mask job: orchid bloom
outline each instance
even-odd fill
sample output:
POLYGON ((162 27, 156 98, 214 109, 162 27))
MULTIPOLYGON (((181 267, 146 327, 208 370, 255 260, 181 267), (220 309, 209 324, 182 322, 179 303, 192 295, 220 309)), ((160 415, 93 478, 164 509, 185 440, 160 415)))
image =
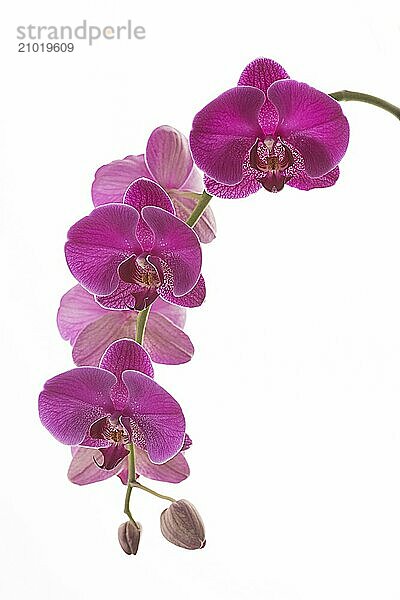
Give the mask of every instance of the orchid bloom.
POLYGON ((145 309, 160 296, 170 303, 185 306, 199 306, 205 298, 205 285, 200 273, 202 258, 200 243, 197 236, 192 229, 174 215, 174 210, 171 200, 158 184, 146 179, 140 179, 130 184, 124 199, 124 204, 112 203, 96 207, 89 216, 83 218, 70 228, 65 249, 67 263, 73 275, 86 290, 97 296, 97 301, 106 308, 119 310, 129 308, 139 310, 145 309))
MULTIPOLYGON (((97 466, 100 462, 102 457, 99 449, 95 448, 71 447, 73 457, 68 470, 68 477, 71 482, 78 485, 85 485, 102 481, 110 478, 115 475, 119 477, 123 484, 127 485, 128 477, 128 459, 125 457, 115 468, 110 470, 102 469, 97 466)), ((186 435, 183 449, 172 458, 162 464, 156 464, 151 462, 146 451, 135 446, 135 458, 136 480, 140 475, 153 480, 171 483, 179 483, 186 479, 190 474, 189 466, 183 452, 189 447, 191 443, 190 439, 186 435)))
POLYGON ((281 191, 285 184, 303 190, 331 186, 337 181, 339 174, 338 164, 345 154, 349 139, 349 125, 338 102, 326 94, 306 84, 290 79, 284 68, 272 60, 261 58, 250 63, 241 74, 237 87, 228 90, 212 101, 195 116, 190 137, 190 144, 195 162, 205 173, 205 187, 210 194, 225 198, 247 197, 262 187, 271 192, 281 191))
POLYGON ((178 402, 153 380, 153 369, 150 358, 145 350, 133 340, 120 340, 110 345, 101 359, 99 367, 79 367, 58 375, 47 381, 39 397, 39 415, 42 423, 57 440, 66 445, 98 448, 102 456, 102 463, 98 462, 97 467, 109 470, 113 469, 130 453, 126 446, 132 442, 139 448, 146 451, 150 460, 155 463, 163 463, 175 456, 183 447, 185 436, 185 420, 178 402))
MULTIPOLYGON (((148 141, 145 154, 134 156, 130 155, 121 160, 116 160, 99 168, 95 175, 95 179, 92 185, 92 198, 95 206, 113 202, 123 202, 124 196, 130 184, 135 180, 143 177, 157 182, 168 194, 173 204, 178 218, 185 222, 196 206, 196 200, 193 194, 201 194, 203 190, 203 182, 201 174, 194 164, 187 138, 177 130, 169 126, 160 126, 152 132, 148 141)), ((215 237, 216 228, 215 219, 211 208, 207 207, 194 229, 202 243, 211 242, 215 237)))
MULTIPOLYGON (((57 316, 57 323, 61 336, 73 345, 72 354, 74 362, 77 366, 98 366, 100 360, 107 347, 113 342, 123 338, 135 338, 136 330, 137 311, 127 310, 114 311, 106 310, 97 303, 92 295, 78 284, 62 296, 57 316)), ((152 361, 158 363, 175 365, 188 362, 193 357, 194 349, 189 337, 182 330, 185 324, 186 312, 184 308, 164 302, 161 298, 157 298, 151 306, 143 341, 143 345, 149 354, 152 361)))

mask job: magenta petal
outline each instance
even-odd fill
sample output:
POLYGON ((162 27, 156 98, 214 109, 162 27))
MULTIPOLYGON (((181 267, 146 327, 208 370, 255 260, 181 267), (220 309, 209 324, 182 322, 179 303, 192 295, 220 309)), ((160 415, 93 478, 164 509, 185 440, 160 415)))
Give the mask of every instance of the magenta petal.
POLYGON ((71 227, 68 233, 68 240, 65 246, 66 257, 69 268, 80 284, 92 293, 103 295, 109 294, 116 289, 119 279, 117 271, 119 264, 133 254, 141 254, 141 248, 135 236, 135 231, 139 216, 138 212, 130 206, 119 204, 107 204, 94 209, 90 215, 80 220, 71 227))
POLYGON ((129 392, 129 401, 124 410, 124 414, 130 417, 133 424, 133 440, 136 445, 147 451, 151 460, 156 463, 162 463, 171 458, 178 453, 182 446, 185 434, 185 420, 181 408, 174 398, 153 380, 147 376, 135 371, 124 371, 122 378, 129 392))
POLYGON ((268 97, 278 110, 279 118, 276 134, 291 143, 302 155, 306 172, 310 177, 319 177, 331 171, 342 159, 347 149, 349 138, 349 127, 348 122, 342 111, 340 104, 335 100, 322 92, 315 89, 306 84, 288 79, 275 82, 270 87, 268 91, 268 97))
POLYGON ((92 185, 92 197, 94 205, 97 206, 113 202, 122 202, 125 191, 131 182, 141 177, 150 177, 150 174, 146 166, 143 154, 138 156, 128 156, 122 160, 117 160, 110 163, 99 168, 95 175, 95 179, 92 185))
POLYGON ((123 372, 127 370, 133 370, 142 372, 150 377, 154 377, 154 370, 149 356, 145 349, 135 341, 128 339, 123 339, 114 342, 108 347, 103 356, 100 363, 100 368, 110 371, 120 380, 123 372))
POLYGON ((235 199, 236 198, 243 198, 255 193, 261 188, 261 184, 256 179, 253 174, 247 174, 244 169, 244 175, 242 180, 238 183, 234 185, 225 185, 214 180, 207 176, 204 179, 206 191, 214 196, 221 198, 235 199))
MULTIPOLYGON (((289 77, 287 73, 280 64, 270 59, 260 58, 253 61, 245 68, 240 77, 238 85, 243 86, 243 85, 256 87, 261 90, 267 95, 267 91, 271 84, 278 80, 285 79, 289 77)), ((259 121, 265 135, 271 134, 274 132, 278 119, 278 114, 273 104, 266 98, 264 104, 260 110, 259 121)))
POLYGON ((154 233, 155 242, 151 252, 152 256, 157 256, 167 263, 172 272, 173 278, 173 290, 175 295, 182 296, 191 290, 197 282, 200 274, 202 259, 201 246, 198 238, 192 229, 173 215, 161 209, 153 207, 145 207, 142 211, 143 218, 154 233))
POLYGON ((127 283, 121 280, 119 280, 117 287, 111 294, 103 296, 101 295, 96 296, 96 300, 103 308, 114 310, 120 310, 133 309, 136 301, 135 294, 142 289, 139 285, 127 283))
POLYGON ((73 452, 73 457, 68 470, 68 479, 73 483, 79 485, 85 485, 105 480, 117 474, 121 470, 122 466, 120 463, 114 470, 107 470, 99 468, 96 463, 101 464, 103 459, 100 450, 93 448, 76 447, 73 452))
POLYGON ((188 142, 185 136, 175 129, 169 126, 162 126, 155 129, 150 136, 147 145, 145 158, 147 165, 155 180, 159 182, 162 187, 166 189, 179 189, 189 176, 192 170, 193 164, 193 160, 190 151, 188 142))
POLYGON ((191 447, 192 443, 192 441, 188 434, 185 434, 184 442, 182 447, 181 450, 182 452, 187 450, 187 449, 191 447))
POLYGON ((79 333, 89 324, 100 318, 106 313, 95 301, 93 295, 89 293, 78 284, 63 295, 60 302, 60 306, 57 315, 57 324, 62 338, 69 341, 73 345, 79 333))
POLYGON ((162 364, 182 364, 187 362, 193 357, 194 349, 189 337, 179 328, 174 325, 171 321, 161 314, 153 313, 148 321, 145 336, 144 344, 150 355, 153 361, 162 364))
POLYGON ((265 101, 265 94, 256 88, 245 86, 229 89, 211 102, 196 115, 193 122, 193 127, 190 137, 190 144, 195 162, 206 174, 218 181, 228 184, 235 184, 242 180, 243 172, 243 164, 248 153, 257 138, 263 135, 258 120, 259 112, 265 101))
POLYGON ((57 440, 68 445, 77 445, 81 443, 90 427, 96 420, 113 413, 114 408, 110 398, 111 388, 116 384, 116 378, 112 373, 93 367, 83 367, 74 369, 56 376, 45 383, 44 388, 39 397, 39 415, 43 424, 57 440))
POLYGON ((307 175, 304 170, 297 171, 293 177, 287 182, 287 185, 302 190, 310 190, 316 188, 322 188, 329 187, 335 184, 339 176, 339 167, 335 167, 333 170, 324 175, 320 177, 313 178, 307 175))
POLYGON ((190 474, 189 466, 185 458, 182 453, 179 453, 168 461, 162 464, 156 464, 151 462, 146 452, 141 449, 136 447, 136 469, 138 474, 153 480, 174 483, 179 483, 186 479, 190 474))
MULTIPOLYGON (((156 206, 174 214, 174 207, 167 193, 156 183, 147 179, 138 179, 129 186, 124 196, 124 203, 134 207, 140 215, 142 210, 145 206, 156 206)), ((151 248, 153 241, 153 234, 142 218, 140 218, 136 230, 136 236, 144 250, 151 248)))
POLYGON ((194 288, 193 287, 191 291, 184 295, 179 297, 175 296, 170 290, 166 289, 162 289, 161 294, 162 298, 168 302, 179 305, 184 307, 191 308, 200 306, 203 302, 205 298, 206 294, 206 288, 204 279, 201 274, 194 288))
POLYGON ((107 311, 98 306, 104 315, 88 325, 79 333, 73 346, 72 355, 74 362, 77 366, 98 366, 101 358, 109 345, 113 342, 119 339, 131 337, 133 338, 135 334, 135 327, 136 313, 125 311, 107 311))

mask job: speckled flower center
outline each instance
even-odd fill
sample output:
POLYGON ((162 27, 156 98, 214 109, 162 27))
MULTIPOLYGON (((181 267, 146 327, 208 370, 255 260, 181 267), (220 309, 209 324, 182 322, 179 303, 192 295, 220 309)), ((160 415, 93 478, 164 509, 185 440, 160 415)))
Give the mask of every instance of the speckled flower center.
POLYGON ((273 137, 269 136, 262 141, 258 138, 250 150, 249 157, 249 167, 254 170, 254 174, 257 180, 262 184, 264 188, 271 192, 276 192, 281 190, 286 182, 292 177, 290 170, 294 162, 294 158, 292 153, 288 146, 282 142, 279 137, 276 141, 273 137))

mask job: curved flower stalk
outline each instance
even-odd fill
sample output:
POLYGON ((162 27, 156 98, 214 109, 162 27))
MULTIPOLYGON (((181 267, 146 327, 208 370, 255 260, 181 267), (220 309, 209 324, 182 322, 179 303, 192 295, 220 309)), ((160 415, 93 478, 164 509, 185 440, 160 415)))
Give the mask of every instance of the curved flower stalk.
POLYGON ((269 59, 257 59, 248 65, 241 74, 237 86, 225 92, 202 109, 194 118, 190 140, 191 148, 195 162, 205 173, 205 183, 208 193, 225 198, 235 198, 244 197, 256 192, 262 187, 271 192, 281 191, 285 184, 303 190, 332 186, 339 176, 338 165, 346 151, 349 139, 349 126, 339 104, 331 97, 306 84, 291 79, 281 65, 269 59))
MULTIPOLYGON (((187 138, 181 133, 172 127, 164 125, 157 128, 152 132, 148 140, 145 154, 134 156, 130 155, 121 160, 116 160, 99 168, 95 175, 95 179, 92 185, 92 198, 95 206, 113 202, 122 202, 130 184, 138 178, 147 178, 158 183, 168 194, 175 209, 176 216, 183 221, 187 221, 194 209, 199 196, 203 190, 203 181, 201 173, 194 164, 187 138)), ((202 243, 210 243, 216 236, 216 225, 214 216, 211 208, 207 206, 194 229, 202 243)))
POLYGON ((106 308, 119 310, 129 308, 143 311, 158 297, 180 306, 199 306, 205 298, 204 281, 200 274, 202 255, 199 239, 191 228, 175 216, 171 201, 166 193, 155 183, 145 179, 139 179, 129 186, 123 203, 101 205, 70 228, 65 249, 66 259, 71 272, 82 286, 97 297, 97 301, 106 308))
POLYGON ((57 320, 61 335, 73 345, 73 359, 79 367, 60 374, 46 382, 39 398, 39 413, 43 424, 59 442, 72 446, 73 457, 68 472, 69 479, 79 486, 104 480, 117 475, 125 486, 124 511, 129 520, 118 527, 118 539, 122 550, 130 556, 137 553, 142 531, 130 510, 133 489, 140 489, 171 503, 159 518, 162 535, 173 545, 192 550, 205 547, 204 522, 191 502, 162 494, 138 482, 138 476, 176 484, 189 476, 189 466, 183 453, 190 445, 182 410, 174 398, 154 381, 152 361, 177 365, 191 359, 193 346, 184 331, 185 307, 200 306, 205 298, 205 284, 200 272, 202 260, 200 241, 209 242, 215 236, 215 224, 208 205, 213 194, 224 198, 245 197, 262 188, 272 192, 280 191, 285 184, 303 190, 334 185, 339 175, 338 164, 346 152, 350 128, 337 101, 358 100, 380 107, 400 118, 399 108, 375 96, 345 91, 327 95, 305 84, 290 79, 283 67, 268 59, 256 59, 245 68, 237 85, 214 100, 195 116, 191 138, 191 146, 195 160, 205 173, 206 190, 201 193, 199 173, 194 165, 186 138, 172 128, 164 126, 152 131, 145 155, 127 157, 104 166, 97 171, 92 191, 95 210, 70 228, 65 249, 68 265, 79 283, 62 297, 57 320))
MULTIPOLYGON (((57 316, 57 324, 62 337, 70 342, 72 346, 72 355, 74 362, 77 366, 98 366, 101 358, 108 346, 113 342, 123 338, 130 338, 135 339, 138 312, 133 310, 108 310, 99 305, 91 294, 78 284, 62 296, 57 316)), ((194 350, 191 340, 183 330, 186 318, 186 309, 166 302, 158 297, 151 305, 143 342, 143 346, 149 354, 152 361, 158 363, 176 365, 188 362, 193 356, 194 350)))

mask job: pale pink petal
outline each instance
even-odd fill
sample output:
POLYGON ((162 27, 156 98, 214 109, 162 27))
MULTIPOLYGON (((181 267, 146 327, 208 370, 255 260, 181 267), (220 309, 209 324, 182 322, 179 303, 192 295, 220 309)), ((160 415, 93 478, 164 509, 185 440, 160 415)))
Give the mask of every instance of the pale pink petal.
POLYGON ((113 202, 122 202, 125 191, 131 182, 141 177, 151 177, 144 160, 144 154, 137 156, 128 156, 122 160, 117 160, 110 163, 99 168, 95 175, 95 179, 92 185, 92 197, 94 205, 97 206, 113 202))
POLYGON ((101 453, 98 449, 92 448, 76 447, 73 452, 73 457, 68 470, 68 479, 73 483, 79 485, 85 485, 105 480, 119 473, 125 463, 120 463, 115 469, 111 470, 101 469, 96 465, 95 460, 101 465, 103 458, 101 453))
POLYGON ((116 340, 129 337, 134 338, 136 326, 136 313, 129 311, 107 311, 99 307, 102 311, 102 316, 92 323, 83 328, 77 337, 73 347, 72 356, 74 361, 77 366, 98 366, 101 358, 109 345, 116 340))
MULTIPOLYGON (((194 230, 202 243, 210 243, 216 236, 216 221, 212 210, 210 206, 208 206, 195 226, 194 230)), ((182 191, 178 193, 170 191, 170 196, 173 202, 175 208, 176 216, 183 221, 186 222, 188 218, 191 214, 198 201, 190 197, 186 197, 182 191)))
POLYGON ((153 313, 149 319, 146 330, 144 345, 153 360, 158 363, 165 364, 182 364, 187 362, 193 357, 194 349, 189 337, 181 329, 177 327, 162 314, 153 313))
POLYGON ((145 477, 153 480, 174 483, 179 483, 186 479, 190 474, 189 466, 185 458, 181 452, 163 464, 156 464, 151 462, 146 451, 136 447, 136 467, 137 473, 145 477))
POLYGON ((145 155, 147 166, 154 178, 163 188, 168 190, 174 188, 179 189, 188 178, 191 173, 193 165, 193 160, 190 151, 188 142, 185 136, 174 128, 167 126, 161 126, 153 131, 148 141, 145 155))
POLYGON ((60 306, 57 315, 57 322, 58 328, 63 339, 68 340, 73 345, 79 333, 89 324, 100 318, 106 314, 104 309, 100 307, 94 299, 93 295, 89 293, 78 284, 63 295, 60 302, 60 306))
POLYGON ((153 302, 150 312, 149 319, 154 312, 164 315, 179 328, 183 329, 186 321, 186 310, 182 307, 168 303, 159 297, 153 302))

